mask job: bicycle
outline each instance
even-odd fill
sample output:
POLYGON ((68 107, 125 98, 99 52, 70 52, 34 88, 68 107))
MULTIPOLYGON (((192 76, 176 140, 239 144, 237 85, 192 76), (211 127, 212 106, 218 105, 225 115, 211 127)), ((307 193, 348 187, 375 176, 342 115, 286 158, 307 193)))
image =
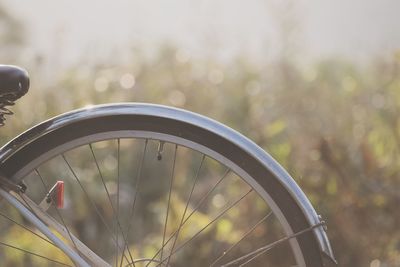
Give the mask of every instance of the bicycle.
MULTIPOLYGON (((246 266, 324 266, 335 261, 325 230, 325 223, 317 214, 307 198, 289 174, 270 156, 250 140, 233 130, 213 120, 188 111, 164 106, 138 103, 121 103, 91 107, 69 112, 43 122, 19 135, 0 149, 0 194, 3 199, 0 214, 3 218, 2 235, 10 239, 17 236, 25 240, 42 243, 40 250, 49 252, 55 259, 0 240, 2 250, 0 254, 5 264, 20 264, 26 265, 109 266, 246 266), (7 263, 11 249, 24 254, 7 263), (23 217, 24 225, 14 218, 23 217)), ((4 125, 5 115, 13 114, 7 107, 28 92, 29 84, 28 73, 20 67, 2 65, 0 69, 0 123, 4 125)))

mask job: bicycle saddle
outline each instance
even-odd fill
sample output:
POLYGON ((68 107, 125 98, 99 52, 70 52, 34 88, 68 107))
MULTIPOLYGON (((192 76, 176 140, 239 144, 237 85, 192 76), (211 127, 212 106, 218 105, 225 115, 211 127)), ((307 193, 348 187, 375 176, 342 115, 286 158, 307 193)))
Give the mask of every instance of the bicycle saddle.
POLYGON ((19 98, 26 94, 29 88, 29 77, 27 72, 23 69, 15 66, 7 65, 0 65, 0 97, 9 100, 14 101, 19 98))
POLYGON ((15 66, 5 65, 0 65, 0 126, 3 126, 6 119, 4 115, 11 115, 14 113, 6 107, 8 106, 12 106, 16 100, 26 94, 29 88, 29 77, 27 72, 23 69, 15 66))

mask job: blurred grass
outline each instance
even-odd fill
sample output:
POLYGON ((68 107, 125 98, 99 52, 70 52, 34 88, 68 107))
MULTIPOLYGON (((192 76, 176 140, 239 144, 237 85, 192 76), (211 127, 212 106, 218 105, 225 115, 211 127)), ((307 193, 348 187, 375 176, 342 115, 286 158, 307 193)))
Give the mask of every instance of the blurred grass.
MULTIPOLYGON (((3 143, 23 130, 51 116, 90 104, 117 102, 149 102, 180 107, 206 115, 224 123, 248 136, 276 158, 294 177, 318 211, 328 223, 328 233, 340 266, 366 266, 376 264, 377 260, 384 266, 400 266, 400 214, 397 209, 400 198, 400 69, 400 53, 388 58, 378 58, 363 66, 332 58, 302 66, 285 57, 271 63, 256 66, 240 57, 229 65, 222 65, 210 59, 205 60, 193 59, 182 51, 171 46, 160 47, 159 54, 150 59, 141 56, 140 51, 132 54, 129 63, 82 63, 61 74, 50 83, 43 79, 42 63, 38 62, 25 66, 32 74, 32 90, 12 110, 17 114, 8 120, 6 127, 2 128, 0 139, 3 143)), ((10 40, 21 45, 21 40, 6 32, 1 34, 2 42, 10 40)), ((17 25, 12 20, 10 25, 17 25)), ((16 56, 15 63, 19 62, 16 56)))

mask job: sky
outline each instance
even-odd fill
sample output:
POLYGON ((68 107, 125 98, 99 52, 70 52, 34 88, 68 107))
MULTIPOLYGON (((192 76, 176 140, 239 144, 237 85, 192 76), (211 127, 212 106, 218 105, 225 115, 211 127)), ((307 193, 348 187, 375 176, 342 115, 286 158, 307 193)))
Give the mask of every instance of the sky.
POLYGON ((83 0, 79 1, 65 0, 41 0, 37 1, 17 0, 2 0, 3 4, 18 19, 26 23, 30 47, 35 52, 59 58, 62 62, 73 63, 83 57, 106 59, 111 56, 123 55, 130 47, 135 46, 151 51, 166 43, 173 44, 192 56, 205 56, 228 60, 240 54, 256 61, 266 57, 272 57, 278 53, 287 42, 292 43, 307 58, 322 58, 332 56, 339 56, 358 61, 382 55, 388 56, 400 49, 400 20, 398 14, 400 7, 400 1, 396 0, 307 0, 288 1, 276 0, 146 0, 83 0), (282 28, 287 34, 282 36, 282 28))

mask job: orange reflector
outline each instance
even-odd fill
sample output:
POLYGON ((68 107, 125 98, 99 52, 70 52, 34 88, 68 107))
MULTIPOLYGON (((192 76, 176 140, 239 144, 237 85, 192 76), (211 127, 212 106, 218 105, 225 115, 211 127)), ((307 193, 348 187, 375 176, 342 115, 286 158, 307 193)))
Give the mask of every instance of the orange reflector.
POLYGON ((60 209, 62 209, 64 206, 64 181, 57 181, 55 186, 56 192, 56 207, 60 209))

